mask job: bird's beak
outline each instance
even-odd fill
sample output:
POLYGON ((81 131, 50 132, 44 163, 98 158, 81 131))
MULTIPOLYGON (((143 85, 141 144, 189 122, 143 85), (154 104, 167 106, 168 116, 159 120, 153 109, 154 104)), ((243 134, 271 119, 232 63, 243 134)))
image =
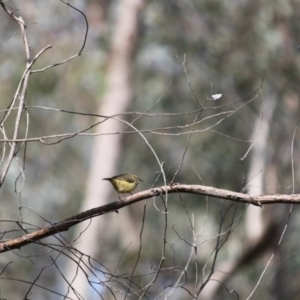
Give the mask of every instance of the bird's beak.
POLYGON ((143 180, 139 178, 139 181, 144 182, 143 180))

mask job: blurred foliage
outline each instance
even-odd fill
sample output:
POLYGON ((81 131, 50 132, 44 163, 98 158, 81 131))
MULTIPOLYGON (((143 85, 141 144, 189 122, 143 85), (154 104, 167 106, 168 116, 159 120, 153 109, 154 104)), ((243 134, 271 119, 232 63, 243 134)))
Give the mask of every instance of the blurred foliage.
MULTIPOLYGON (((192 124, 199 108, 198 100, 205 108, 199 119, 215 114, 236 109, 251 99, 250 95, 263 83, 262 93, 253 101, 213 128, 216 132, 209 131, 194 133, 191 137, 182 167, 174 182, 197 183, 238 191, 243 188, 243 175, 247 171, 248 159, 243 167, 240 160, 249 147, 253 126, 265 97, 272 96, 276 102, 276 110, 272 120, 267 158, 270 165, 276 165, 279 186, 277 192, 291 193, 291 166, 290 151, 293 132, 299 118, 300 72, 300 53, 296 50, 300 41, 299 2, 294 0, 262 1, 180 0, 154 1, 147 2, 141 22, 139 47, 136 51, 135 70, 133 77, 135 95, 130 112, 149 112, 152 116, 142 115, 134 124, 138 129, 147 131, 145 135, 165 165, 168 181, 172 179, 185 151, 191 128, 163 130, 159 128, 192 124), (222 98, 217 101, 205 101, 209 96, 222 92, 222 98), (183 115, 155 115, 153 114, 182 114, 183 115), (196 172, 201 175, 202 183, 196 172)), ((117 2, 101 1, 76 1, 71 2, 86 13, 90 27, 86 48, 81 56, 62 65, 31 76, 26 103, 30 117, 29 138, 76 131, 89 126, 93 121, 89 117, 58 112, 30 106, 58 108, 72 111, 92 113, 99 105, 105 85, 105 73, 117 2)), ((52 146, 46 146, 40 143, 28 143, 26 153, 25 184, 21 196, 23 205, 30 207, 45 219, 56 222, 77 212, 84 191, 93 139, 89 137, 76 137, 52 146)), ((28 36, 33 56, 49 43, 53 45, 33 67, 38 69, 65 59, 79 51, 83 40, 84 23, 81 15, 58 1, 9 1, 9 6, 17 8, 27 23, 28 36)), ((258 299, 297 299, 299 287, 293 284, 299 276, 298 240, 296 236, 300 218, 296 208, 292 225, 278 254, 281 268, 277 270, 278 262, 271 266, 260 287, 258 299), (280 281, 280 292, 276 290, 280 281)), ((16 24, 0 9, 0 54, 1 110, 5 109, 11 101, 25 65, 25 58, 21 35, 16 24)), ((145 181, 141 188, 146 189, 155 181, 159 167, 149 149, 137 134, 124 134, 124 157, 120 158, 120 171, 138 173, 145 181)), ((159 214, 148 201, 144 246, 138 273, 143 273, 143 267, 150 268, 150 262, 160 256, 162 226, 165 216, 159 214)), ((13 164, 1 192, 2 205, 1 219, 18 219, 18 196, 15 192, 15 183, 19 170, 17 165, 13 164)), ((188 219, 178 195, 169 195, 169 224, 174 224, 180 236, 192 242, 188 219)), ((261 261, 233 276, 230 287, 238 292, 241 298, 249 294, 262 271, 261 261)), ((176 265, 183 267, 190 249, 169 226, 166 267, 176 265)), ((204 230, 203 241, 215 235, 220 221, 221 200, 209 199, 209 216, 204 230)), ((184 196, 185 207, 196 216, 197 229, 202 226, 205 215, 206 203, 203 196, 184 196)), ((130 272, 136 255, 128 252, 120 266, 120 272, 130 272)), ((25 208, 24 218, 41 227, 48 223, 25 208)), ((106 246, 112 263, 121 253, 116 240, 106 246)), ((222 117, 215 117, 197 124, 194 129, 201 131, 216 123, 222 117)), ((243 239, 242 226, 234 232, 240 239, 232 237, 235 249, 242 249, 243 239)), ((201 247, 201 263, 209 256, 214 246, 214 241, 201 247)), ((172 280, 168 273, 159 278, 161 286, 171 284, 172 280)), ((141 227, 141 212, 138 216, 134 205, 130 210, 141 227)), ((279 218, 286 220, 287 211, 277 207, 279 218)), ((8 121, 7 133, 11 137, 14 118, 8 121)), ((298 153, 299 130, 297 131, 294 152, 298 153)), ((190 299, 187 295, 178 291, 178 299, 190 299)), ((294 155, 295 168, 300 165, 299 155, 294 155)), ((224 290, 219 299, 232 299, 224 290)), ((127 115, 127 121, 134 121, 137 114, 127 115)), ((27 273, 33 266, 17 267, 27 273)), ((220 255, 230 256, 235 254, 225 250, 220 255)), ((300 173, 296 172, 295 183, 299 182, 300 173)), ((9 230, 6 223, 1 231, 9 230)), ((161 177, 156 185, 163 184, 161 177)), ((12 272, 13 268, 9 267, 6 272, 12 272)), ((237 212, 244 211, 242 205, 237 212)), ((158 199, 156 204, 162 209, 158 199)))

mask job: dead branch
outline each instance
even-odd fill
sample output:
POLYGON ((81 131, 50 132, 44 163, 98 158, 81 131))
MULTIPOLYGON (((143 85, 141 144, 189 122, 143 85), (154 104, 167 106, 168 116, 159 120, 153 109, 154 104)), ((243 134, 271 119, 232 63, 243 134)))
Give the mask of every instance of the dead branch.
POLYGON ((98 207, 83 212, 47 227, 22 236, 5 241, 0 243, 0 253, 10 251, 14 249, 18 249, 26 245, 40 240, 47 237, 61 232, 66 231, 75 225, 89 219, 118 210, 124 207, 140 201, 146 199, 161 195, 177 193, 186 193, 203 195, 226 200, 255 205, 263 208, 263 205, 291 203, 298 204, 300 203, 300 194, 292 194, 294 195, 283 194, 265 195, 253 196, 241 193, 199 185, 174 184, 170 186, 163 186, 143 191, 114 202, 98 207))

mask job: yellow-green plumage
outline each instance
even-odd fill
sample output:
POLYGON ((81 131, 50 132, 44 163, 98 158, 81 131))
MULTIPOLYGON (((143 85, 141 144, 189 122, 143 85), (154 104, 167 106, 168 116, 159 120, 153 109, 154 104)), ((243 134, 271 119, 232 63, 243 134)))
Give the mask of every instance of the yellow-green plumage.
POLYGON ((122 194, 125 193, 130 193, 136 188, 139 183, 139 182, 143 181, 137 175, 133 174, 122 174, 109 178, 103 178, 103 180, 107 180, 112 184, 114 188, 117 192, 122 194))

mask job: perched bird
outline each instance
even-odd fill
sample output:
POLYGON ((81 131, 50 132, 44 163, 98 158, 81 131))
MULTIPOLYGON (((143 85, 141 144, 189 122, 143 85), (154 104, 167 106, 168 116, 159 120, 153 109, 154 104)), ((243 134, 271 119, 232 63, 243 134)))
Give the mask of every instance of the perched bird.
POLYGON ((101 180, 107 180, 112 184, 114 188, 118 193, 120 200, 120 196, 119 194, 128 193, 132 194, 131 192, 136 188, 139 183, 139 182, 143 182, 137 175, 133 174, 122 174, 109 178, 104 178, 101 180))

